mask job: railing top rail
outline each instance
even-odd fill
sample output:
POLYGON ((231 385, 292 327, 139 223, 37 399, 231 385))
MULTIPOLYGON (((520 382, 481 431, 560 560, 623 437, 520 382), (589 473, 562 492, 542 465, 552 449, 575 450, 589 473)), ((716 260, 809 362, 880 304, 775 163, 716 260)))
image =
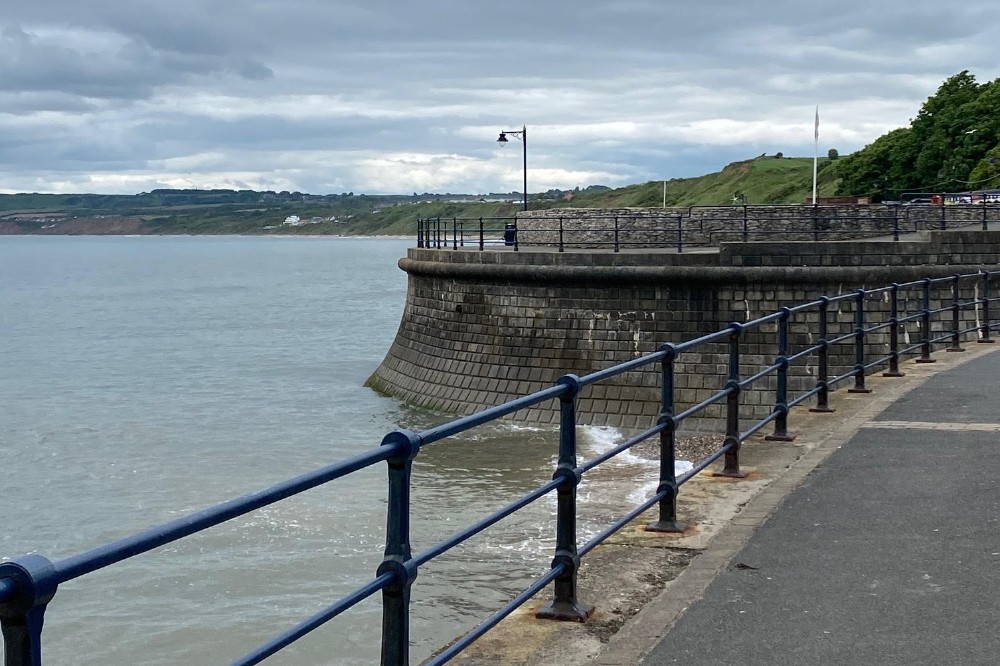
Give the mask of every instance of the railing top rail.
POLYGON ((213 506, 169 522, 55 562, 54 565, 60 584, 148 551, 253 511, 390 458, 395 455, 399 447, 383 445, 323 468, 213 506))
POLYGON ((435 221, 439 220, 443 222, 456 220, 459 221, 470 221, 477 222, 481 220, 485 221, 490 220, 506 220, 515 221, 519 218, 516 216, 485 216, 469 217, 447 216, 430 216, 426 217, 418 217, 419 220, 427 221, 430 220, 435 221))
POLYGON ((742 328, 750 329, 755 328, 763 324, 779 320, 787 314, 782 309, 741 324, 742 328))
POLYGON ((421 432, 417 435, 422 445, 430 444, 466 431, 520 410, 560 396, 571 389, 566 385, 557 385, 546 389, 456 420, 421 432))
POLYGON ((703 344, 727 340, 733 333, 733 329, 730 327, 691 340, 680 343, 670 345, 676 353, 679 353, 693 349, 703 344))
POLYGON ((578 379, 580 386, 590 385, 649 364, 661 360, 666 357, 666 352, 660 351, 650 354, 644 355, 637 358, 600 371, 588 374, 578 379))
POLYGON ((795 314, 812 310, 817 309, 821 306, 824 301, 825 300, 820 299, 811 301, 787 308, 791 314, 795 314))

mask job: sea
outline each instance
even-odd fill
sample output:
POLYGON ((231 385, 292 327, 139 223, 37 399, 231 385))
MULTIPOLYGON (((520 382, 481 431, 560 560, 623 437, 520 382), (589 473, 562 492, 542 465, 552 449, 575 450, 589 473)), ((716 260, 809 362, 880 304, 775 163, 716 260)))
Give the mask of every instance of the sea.
MULTIPOLYGON (((0 486, 3 490, 0 558, 35 552, 57 560, 331 463, 378 445, 384 435, 397 428, 426 429, 451 417, 406 407, 363 386, 392 344, 406 301, 406 275, 395 265, 414 241, 382 238, 243 236, 0 236, 0 486)), ((61 586, 46 612, 43 646, 44 664, 73 666, 227 664, 372 579, 385 549, 386 475, 382 464, 61 586)), ((415 663, 480 622, 547 569, 554 551, 555 497, 550 495, 422 568, 413 587, 411 659, 415 663)), ((550 479, 556 459, 557 432, 503 421, 424 448, 414 464, 412 521, 414 553, 422 551, 550 479)), ((265 662, 269 664, 346 665, 378 663, 381 608, 378 594, 265 662)), ((580 489, 580 543, 656 488, 656 466, 627 453, 587 475, 580 489)), ((580 428, 581 461, 620 443, 621 434, 610 428, 580 428)))

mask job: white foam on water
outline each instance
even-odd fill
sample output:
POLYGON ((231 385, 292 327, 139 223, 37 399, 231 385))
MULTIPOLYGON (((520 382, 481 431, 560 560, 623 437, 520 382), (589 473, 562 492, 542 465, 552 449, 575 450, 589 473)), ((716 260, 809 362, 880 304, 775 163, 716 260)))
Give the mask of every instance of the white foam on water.
MULTIPOLYGON (((637 505, 646 500, 654 494, 659 484, 659 480, 650 482, 644 484, 627 495, 627 501, 633 504, 637 505)), ((693 469, 694 465, 692 462, 684 460, 675 460, 675 477, 679 477, 693 469)))
MULTIPOLYGON (((623 434, 615 428, 610 426, 582 426, 579 430, 583 436, 581 440, 588 450, 588 458, 603 454, 621 444, 625 438, 623 434)), ((656 464, 656 462, 636 455, 629 450, 620 453, 608 462, 614 461, 618 463, 637 465, 644 467, 648 467, 656 464)))
POLYGON ((558 433, 558 426, 543 426, 529 425, 502 420, 498 420, 463 433, 459 437, 472 441, 486 441, 501 436, 514 434, 537 433, 558 433))
POLYGON ((555 427, 549 427, 535 426, 515 423, 507 422, 501 422, 505 427, 504 429, 514 432, 547 432, 555 430, 555 427))

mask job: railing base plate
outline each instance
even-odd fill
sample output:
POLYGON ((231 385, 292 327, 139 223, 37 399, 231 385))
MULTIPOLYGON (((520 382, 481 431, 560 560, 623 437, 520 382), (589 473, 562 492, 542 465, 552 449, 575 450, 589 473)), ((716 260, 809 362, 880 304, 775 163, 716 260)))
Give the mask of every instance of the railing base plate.
POLYGON ((935 363, 936 359, 929 358, 929 359, 918 358, 913 362, 918 363, 935 363))
POLYGON ((854 393, 863 394, 872 393, 872 389, 864 388, 849 388, 846 393, 854 393))
POLYGON ((731 471, 724 470, 720 471, 714 472, 712 474, 713 477, 720 477, 738 479, 744 479, 748 477, 747 473, 738 470, 736 471, 731 471))
POLYGON ((813 407, 808 410, 809 412, 816 413, 834 413, 837 409, 830 407, 813 407))
POLYGON ((665 521, 655 521, 650 523, 645 526, 645 531, 663 533, 683 533, 690 528, 685 524, 675 520, 669 520, 665 521))
POLYGON ((945 349, 946 352, 962 352, 966 351, 966 349, 961 347, 957 347, 953 348, 950 347, 945 349))
POLYGON ((884 377, 897 378, 905 376, 905 373, 899 372, 890 372, 886 371, 888 372, 883 372, 881 376, 884 377))
POLYGON ((544 619, 562 621, 586 622, 595 610, 594 606, 583 606, 578 603, 558 602, 554 602, 548 606, 540 609, 536 611, 535 616, 538 619, 544 619))
POLYGON ((777 433, 773 433, 764 437, 764 441, 775 441, 790 442, 795 440, 797 436, 796 434, 787 433, 781 434, 777 433))
POLYGON ((991 344, 995 343, 995 340, 987 338, 983 338, 985 339, 981 339, 977 340, 977 343, 984 344, 991 344))

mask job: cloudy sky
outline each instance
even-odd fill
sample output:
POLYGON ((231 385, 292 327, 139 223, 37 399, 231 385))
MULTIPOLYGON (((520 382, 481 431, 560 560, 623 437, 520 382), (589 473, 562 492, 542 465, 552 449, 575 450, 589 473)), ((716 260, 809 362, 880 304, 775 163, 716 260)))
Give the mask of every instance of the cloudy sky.
POLYGON ((660 0, 423 0, 32 0, 6 3, 0 18, 0 191, 135 193, 159 187, 244 188, 329 193, 483 192, 521 190, 521 145, 516 139, 500 150, 498 131, 528 126, 529 191, 603 184, 614 186, 712 172, 727 163, 768 152, 812 156, 814 105, 820 105, 820 150, 854 151, 888 130, 905 124, 945 78, 967 68, 982 82, 1000 77, 1000 14, 992 1, 972 0, 950 6, 936 0, 708 0, 679 2, 660 0))

